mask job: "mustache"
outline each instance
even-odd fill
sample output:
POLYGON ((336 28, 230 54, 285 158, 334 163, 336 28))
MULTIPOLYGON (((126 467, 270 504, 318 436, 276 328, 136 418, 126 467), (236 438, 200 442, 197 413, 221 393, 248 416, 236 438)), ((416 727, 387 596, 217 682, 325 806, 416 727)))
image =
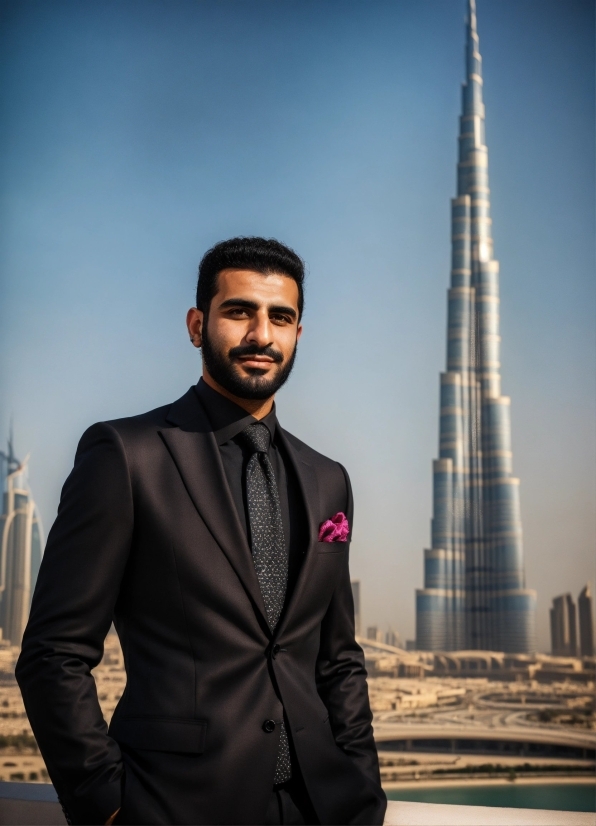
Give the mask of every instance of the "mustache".
POLYGON ((255 344, 243 345, 245 346, 240 345, 229 350, 228 357, 231 359, 247 356, 261 355, 272 359, 275 363, 280 364, 284 361, 283 354, 269 346, 261 347, 255 344))

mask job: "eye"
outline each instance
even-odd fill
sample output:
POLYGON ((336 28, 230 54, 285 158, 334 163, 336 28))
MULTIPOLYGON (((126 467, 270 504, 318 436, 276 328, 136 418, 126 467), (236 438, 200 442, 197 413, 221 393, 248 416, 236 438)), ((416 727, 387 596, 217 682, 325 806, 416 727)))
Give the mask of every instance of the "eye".
POLYGON ((275 324, 279 325, 283 325, 288 324, 292 322, 292 318, 287 315, 279 313, 275 313, 270 315, 270 320, 275 324))
POLYGON ((228 311, 228 315, 235 318, 243 318, 248 316, 248 312, 245 308, 237 307, 235 308, 230 308, 228 311))

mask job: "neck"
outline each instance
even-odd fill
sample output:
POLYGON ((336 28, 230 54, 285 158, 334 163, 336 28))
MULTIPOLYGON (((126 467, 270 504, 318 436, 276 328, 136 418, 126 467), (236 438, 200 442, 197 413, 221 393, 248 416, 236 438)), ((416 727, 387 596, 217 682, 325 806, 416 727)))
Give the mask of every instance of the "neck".
POLYGON ((255 418, 259 420, 270 414, 273 404, 274 396, 269 397, 268 399, 260 400, 247 399, 236 396, 228 391, 212 378, 205 368, 203 371, 202 378, 211 388, 243 409, 255 418))

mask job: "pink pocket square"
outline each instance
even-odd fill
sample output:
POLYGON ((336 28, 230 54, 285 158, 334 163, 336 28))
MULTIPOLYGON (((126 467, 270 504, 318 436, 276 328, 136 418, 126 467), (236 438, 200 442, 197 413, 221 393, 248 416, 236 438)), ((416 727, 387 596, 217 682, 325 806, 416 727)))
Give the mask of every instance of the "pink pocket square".
POLYGON ((338 512, 332 518, 325 521, 320 525, 318 541, 331 543, 336 542, 346 542, 349 531, 349 524, 344 512, 338 512))

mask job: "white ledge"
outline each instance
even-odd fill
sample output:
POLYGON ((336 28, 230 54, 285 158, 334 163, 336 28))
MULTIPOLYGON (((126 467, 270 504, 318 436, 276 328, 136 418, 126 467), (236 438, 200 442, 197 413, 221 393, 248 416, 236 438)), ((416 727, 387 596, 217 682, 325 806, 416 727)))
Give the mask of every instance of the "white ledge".
MULTIPOLYGON (((596 814, 592 813, 518 808, 508 808, 396 801, 389 801, 384 826, 596 826, 596 814)), ((34 783, 0 782, 0 826, 38 823, 66 826, 60 806, 56 801, 56 794, 51 784, 34 783)))
POLYGON ((576 812, 552 810, 491 807, 397 801, 388 801, 387 813, 384 822, 384 826, 596 826, 596 813, 576 812))

